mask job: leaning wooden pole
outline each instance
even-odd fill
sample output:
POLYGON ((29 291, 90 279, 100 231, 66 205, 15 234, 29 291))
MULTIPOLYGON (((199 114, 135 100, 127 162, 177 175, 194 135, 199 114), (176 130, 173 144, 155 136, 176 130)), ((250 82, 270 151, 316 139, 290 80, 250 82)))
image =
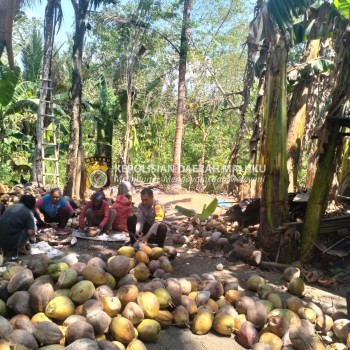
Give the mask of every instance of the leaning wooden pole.
POLYGON ((301 245, 301 260, 305 262, 311 258, 311 253, 313 249, 313 244, 317 239, 322 216, 324 212, 331 181, 334 175, 336 150, 338 142, 340 128, 338 124, 326 124, 329 135, 328 143, 324 147, 324 152, 320 155, 312 189, 308 203, 303 225, 301 245))

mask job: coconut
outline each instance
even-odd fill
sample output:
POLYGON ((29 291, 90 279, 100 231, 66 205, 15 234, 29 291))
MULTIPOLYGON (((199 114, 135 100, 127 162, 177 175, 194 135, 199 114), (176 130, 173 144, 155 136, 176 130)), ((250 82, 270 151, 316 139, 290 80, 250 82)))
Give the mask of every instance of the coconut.
POLYGON ((158 299, 161 310, 163 308, 167 308, 170 304, 171 306, 171 296, 169 292, 164 288, 159 288, 152 292, 155 294, 158 299))
POLYGON ((69 345, 64 349, 69 350, 74 350, 78 349, 81 350, 99 350, 98 343, 95 341, 91 339, 86 338, 82 338, 75 341, 69 345))
POLYGON ((70 293, 70 298, 75 302, 78 304, 82 304, 93 296, 95 292, 95 288, 92 282, 84 280, 79 282, 72 286, 70 293))
POLYGON ((61 262, 67 263, 70 267, 72 266, 79 261, 77 255, 78 254, 73 253, 69 253, 71 254, 68 254, 64 256, 60 259, 60 263, 61 262))
POLYGON ((31 319, 31 321, 34 325, 35 324, 43 322, 52 322, 50 318, 46 316, 46 314, 42 312, 41 312, 34 314, 31 319))
POLYGON ((288 291, 292 294, 298 296, 302 296, 303 292, 304 292, 305 286, 304 282, 301 278, 297 277, 295 278, 293 278, 288 285, 288 291))
POLYGON ((252 323, 248 321, 245 321, 240 325, 237 336, 238 338, 238 342, 245 348, 252 348, 252 346, 258 342, 258 340, 259 336, 257 331, 252 323))
POLYGON ((71 324, 67 327, 66 334, 67 343, 70 344, 74 343, 77 340, 82 338, 94 340, 94 331, 93 327, 89 323, 82 321, 75 321, 77 322, 71 324))
POLYGON ((210 297, 210 292, 208 291, 201 291, 199 292, 198 292, 195 298, 195 301, 198 307, 201 306, 205 305, 208 301, 210 297))
MULTIPOLYGON (((35 330, 35 324, 31 322, 31 321, 27 319, 22 319, 20 318, 15 320, 13 327, 15 329, 21 329, 26 331, 29 333, 34 334, 35 330)), ((52 321, 47 321, 50 322, 52 321)), ((1 346, 0 348, 1 350, 1 346)))
POLYGON ((210 293, 210 298, 216 300, 224 294, 224 290, 223 286, 220 282, 214 281, 205 281, 202 283, 203 289, 203 291, 209 291, 210 293))
POLYGON ((185 279, 190 282, 191 286, 191 291, 189 292, 198 291, 199 287, 199 283, 200 284, 195 278, 189 277, 185 279))
POLYGON ((10 280, 15 274, 21 270, 25 269, 24 268, 23 266, 17 264, 15 265, 9 265, 6 267, 6 271, 2 274, 2 276, 5 280, 10 281, 10 280))
POLYGON ((259 288, 257 292, 259 297, 263 299, 266 299, 270 293, 275 293, 275 289, 272 285, 268 284, 265 284, 259 288))
POLYGON ((114 343, 113 345, 113 342, 106 340, 106 336, 104 334, 96 337, 96 341, 98 342, 98 349, 101 350, 119 350, 119 347, 116 347, 114 343))
POLYGON ((160 269, 160 261, 158 260, 151 260, 148 264, 148 268, 152 274, 157 270, 160 269))
POLYGON ((43 284, 39 284, 30 289, 29 296, 29 302, 32 310, 37 313, 38 312, 44 312, 48 303, 54 298, 54 291, 53 286, 49 283, 45 283, 43 284))
POLYGON ((145 341, 152 342, 156 341, 158 338, 161 327, 159 323, 155 320, 148 319, 144 319, 137 327, 137 329, 138 335, 140 339, 145 341))
POLYGON ((138 251, 137 253, 136 251, 135 257, 135 261, 136 259, 137 263, 143 263, 147 265, 148 265, 149 261, 150 261, 149 257, 146 253, 142 251, 138 251))
POLYGON ((217 304, 216 301, 210 298, 209 298, 207 302, 204 306, 212 310, 214 314, 218 312, 219 309, 217 304))
POLYGON ((122 306, 124 307, 127 303, 132 302, 136 300, 138 295, 138 290, 137 286, 133 285, 125 285, 123 286, 117 290, 116 295, 119 299, 121 303, 122 306))
POLYGON ((150 276, 150 272, 147 267, 144 263, 138 263, 135 268, 134 268, 130 270, 130 274, 134 276, 137 280, 138 281, 143 282, 141 281, 146 281, 149 277, 150 276))
POLYGON ((217 314, 214 318, 214 320, 213 324, 214 328, 219 334, 231 336, 233 332, 234 328, 234 319, 231 315, 227 313, 222 312, 217 314))
POLYGON ((116 278, 120 278, 128 274, 130 270, 130 262, 129 258, 121 255, 117 255, 119 256, 114 256, 109 259, 108 260, 107 264, 108 268, 108 271, 116 278))
MULTIPOLYGON (((143 342, 137 339, 134 339, 128 346, 126 350, 147 350, 147 349, 143 342)), ((122 350, 121 348, 120 350, 122 350)))
POLYGON ((189 315, 192 316, 196 314, 198 310, 197 304, 196 304, 194 300, 189 297, 185 295, 184 294, 181 298, 181 305, 185 307, 188 312, 189 315))
POLYGON ((214 275, 208 273, 204 273, 200 276, 202 277, 202 281, 209 280, 216 281, 216 279, 214 275))
POLYGON ((308 320, 312 323, 315 323, 317 316, 315 311, 309 308, 303 307, 299 309, 297 313, 300 318, 308 320))
POLYGON ((260 329, 266 324, 267 320, 267 312, 265 308, 261 303, 255 302, 254 306, 249 308, 248 308, 247 312, 246 317, 249 322, 253 323, 256 328, 260 329))
POLYGON ((121 309, 121 303, 118 297, 104 296, 101 300, 103 307, 103 311, 105 311, 109 316, 114 317, 118 315, 121 309))
POLYGON ((333 326, 333 321, 331 317, 327 315, 322 315, 324 316, 318 316, 316 320, 316 330, 322 333, 323 334, 325 334, 331 330, 333 326))
POLYGON ((35 277, 41 276, 47 274, 48 270, 48 266, 50 262, 50 259, 44 254, 37 254, 35 255, 31 255, 31 259, 29 261, 27 265, 28 267, 32 272, 35 277))
POLYGON ((30 286, 28 290, 28 292, 31 292, 31 289, 39 285, 47 283, 52 284, 50 285, 54 286, 54 282, 51 277, 50 275, 44 275, 37 277, 34 281, 30 286))
POLYGON ((12 326, 8 320, 2 316, 0 316, 0 339, 2 339, 6 336, 11 333, 13 329, 12 326))
POLYGON ((212 326, 214 317, 212 311, 204 307, 200 307, 196 315, 193 320, 191 328, 192 332, 198 335, 202 335, 208 333, 212 326))
POLYGON ((111 287, 110 287, 106 285, 101 285, 95 289, 94 298, 98 300, 101 300, 103 297, 108 296, 112 297, 114 296, 114 292, 111 287))
POLYGON ((258 342, 258 344, 257 342, 254 346, 253 344, 252 350, 272 350, 270 345, 268 344, 266 344, 258 342))
POLYGON ((130 343, 135 337, 136 334, 133 325, 130 320, 129 320, 124 317, 114 317, 110 325, 110 331, 114 339, 121 342, 121 343, 126 344, 130 343))
POLYGON ((82 272, 83 270, 87 265, 85 263, 81 262, 77 262, 77 263, 71 266, 71 268, 75 270, 76 271, 78 276, 82 276, 82 272))
POLYGON ((95 334, 99 335, 104 333, 108 331, 111 322, 111 318, 108 314, 101 310, 94 310, 96 311, 89 312, 86 316, 86 321, 93 326, 95 334))
POLYGON ((60 263, 54 263, 49 265, 48 267, 48 271, 51 277, 54 281, 57 281, 59 277, 62 272, 69 268, 68 264, 62 262, 60 263))
POLYGON ((102 301, 93 299, 91 299, 84 302, 82 310, 82 314, 85 318, 90 312, 93 312, 99 310, 103 310, 103 306, 102 301))
POLYGON ((317 316, 318 318, 318 316, 322 316, 323 314, 323 312, 319 306, 312 302, 308 302, 306 305, 306 307, 310 308, 310 309, 314 310, 317 316))
POLYGON ((235 306, 237 301, 240 300, 242 293, 242 292, 235 290, 228 290, 225 294, 225 298, 231 305, 235 306))
POLYGON ((218 310, 217 314, 223 313, 225 314, 229 314, 235 320, 238 315, 238 314, 234 307, 233 307, 230 305, 225 305, 218 310))
POLYGON ((7 286, 7 289, 10 294, 16 293, 14 292, 18 291, 26 291, 33 282, 34 281, 34 277, 32 271, 28 269, 23 269, 19 271, 10 279, 10 280, 7 286))
POLYGON ((283 347, 283 343, 281 339, 275 334, 270 332, 266 332, 260 335, 259 342, 266 344, 269 344, 272 350, 279 350, 283 347))
POLYGON ((246 284, 246 288, 249 290, 256 292, 263 286, 266 284, 265 280, 261 277, 257 275, 253 275, 247 280, 246 284))
POLYGON ((55 323, 51 322, 42 322, 35 325, 35 327, 34 336, 40 344, 46 345, 60 343, 60 342, 64 336, 61 331, 60 329, 55 323))
POLYGON ((175 247, 171 246, 165 246, 164 245, 163 250, 170 260, 171 259, 175 259, 175 258, 177 255, 177 251, 175 247))
POLYGON ((240 314, 246 314, 248 309, 254 307, 255 303, 253 299, 247 296, 242 296, 241 299, 236 302, 236 306, 235 307, 239 315, 240 314))
POLYGON ((173 271, 173 267, 169 260, 166 258, 161 260, 160 265, 161 269, 162 269, 168 273, 172 273, 173 271))
POLYGON ((268 319, 268 327, 269 331, 275 334, 279 337, 282 338, 284 335, 288 330, 289 326, 289 322, 284 318, 280 316, 273 316, 268 319))
POLYGON ((53 345, 48 345, 40 348, 40 350, 62 350, 66 349, 66 347, 62 345, 55 344, 53 345))
POLYGON ((257 301, 257 303, 262 304, 265 308, 267 312, 268 313, 272 311, 273 309, 273 305, 270 301, 264 300, 261 300, 257 301))
POLYGON ((246 315, 242 314, 238 315, 235 319, 235 329, 238 330, 239 330, 242 324, 247 321, 246 319, 246 315))
MULTIPOLYGON (((312 335, 306 330, 302 327, 291 327, 289 332, 289 336, 291 343, 295 349, 300 350, 308 350, 317 349, 316 346, 316 342, 312 335)), ((322 348, 318 348, 319 350, 324 349, 322 348)))
POLYGON ((225 283, 224 286, 224 293, 225 293, 229 290, 238 290, 239 284, 239 283, 238 279, 233 280, 235 281, 230 281, 225 283))
POLYGON ((8 298, 6 305, 8 309, 13 311, 16 314, 24 314, 30 316, 33 314, 29 304, 29 293, 26 291, 16 291, 12 296, 8 298))
POLYGON ((286 268, 283 273, 283 278, 288 282, 289 282, 294 278, 299 278, 300 276, 300 269, 299 269, 295 267, 291 266, 291 267, 286 268))
POLYGON ((144 318, 144 313, 141 307, 137 304, 133 302, 129 302, 125 307, 121 315, 131 321, 133 325, 135 325, 141 322, 144 318))
POLYGON ((103 271, 106 270, 107 266, 105 262, 100 258, 97 256, 92 257, 94 258, 89 259, 89 260, 86 265, 89 266, 97 267, 99 269, 103 271))
POLYGON ((58 296, 65 296, 70 297, 70 294, 71 290, 69 289, 57 289, 54 293, 54 298, 58 296))
POLYGON ((74 323, 75 322, 79 321, 86 322, 86 318, 84 316, 80 315, 75 315, 75 314, 70 316, 63 322, 63 326, 68 327, 69 325, 74 323))
POLYGON ((156 247, 152 248, 152 253, 150 255, 150 259, 153 260, 159 259, 164 253, 163 249, 159 247, 156 247))
POLYGON ((293 297, 288 298, 286 302, 287 304, 288 309, 296 313, 297 313, 299 309, 303 307, 304 305, 303 301, 297 297, 291 296, 293 297))
POLYGON ((154 318, 156 317, 158 313, 160 308, 160 304, 158 299, 157 296, 150 292, 142 292, 138 294, 137 298, 137 302, 143 311, 145 316, 146 317, 150 318, 154 318))
POLYGON ((347 340, 347 337, 350 332, 350 321, 347 319, 339 319, 333 322, 333 331, 334 333, 340 340, 345 341, 347 340))
POLYGON ((72 300, 67 297, 63 296, 58 296, 50 301, 47 305, 45 311, 46 316, 59 320, 63 320, 65 319, 74 313, 75 309, 75 307, 72 301, 72 300))
POLYGON ((153 273, 153 277, 156 278, 163 278, 166 273, 163 269, 158 269, 153 273))
POLYGON ((173 320, 175 325, 180 326, 187 326, 189 323, 189 314, 187 310, 184 306, 180 305, 179 304, 172 312, 173 320))
POLYGON ((135 255, 135 249, 133 247, 129 246, 124 246, 120 248, 119 248, 116 254, 119 255, 124 256, 130 258, 134 257, 135 255))
POLYGON ((104 270, 99 267, 91 265, 88 265, 82 270, 82 274, 84 278, 85 279, 92 282, 95 286, 99 286, 105 284, 107 280, 107 278, 104 270))
POLYGON ((159 324, 160 324, 161 328, 165 328, 171 326, 173 321, 173 315, 167 310, 160 310, 158 313, 158 314, 155 319, 159 324))
POLYGON ((0 299, 3 300, 7 300, 9 294, 7 290, 7 288, 9 281, 5 280, 1 280, 0 283, 0 299))
POLYGON ((272 293, 268 295, 267 300, 271 302, 273 306, 273 308, 282 308, 283 306, 283 304, 280 295, 276 293, 272 293))
POLYGON ((114 289, 116 285, 117 285, 116 280, 113 276, 113 275, 108 272, 106 272, 106 285, 113 289, 114 289))
POLYGON ((20 330, 18 329, 13 331, 5 337, 9 341, 10 349, 14 348, 15 345, 17 349, 21 349, 19 348, 37 350, 38 348, 38 344, 36 340, 33 335, 29 333, 24 330, 20 330))
POLYGON ((181 289, 181 285, 178 280, 177 280, 173 278, 168 278, 166 281, 166 288, 169 292, 171 296, 172 303, 176 306, 180 305, 181 303, 182 292, 181 289))
POLYGON ((164 283, 159 280, 154 280, 144 285, 144 286, 142 290, 143 292, 150 291, 148 292, 153 292, 155 290, 160 288, 164 288, 164 283))

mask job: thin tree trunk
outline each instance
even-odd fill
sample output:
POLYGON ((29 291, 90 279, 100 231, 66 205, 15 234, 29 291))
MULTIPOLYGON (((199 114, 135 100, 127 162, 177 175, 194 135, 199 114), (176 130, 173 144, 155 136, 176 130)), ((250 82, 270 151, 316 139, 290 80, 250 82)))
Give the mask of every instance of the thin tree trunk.
POLYGON ((202 193, 204 190, 206 186, 205 187, 204 174, 204 168, 206 152, 206 145, 207 135, 206 131, 203 131, 202 143, 201 148, 201 156, 199 160, 198 161, 198 166, 199 168, 197 173, 196 186, 196 191, 202 193))
POLYGON ((71 91, 73 103, 71 120, 70 121, 70 141, 68 153, 67 172, 67 179, 64 191, 65 194, 71 197, 79 199, 80 195, 81 178, 82 146, 81 104, 82 96, 82 64, 83 46, 86 27, 85 23, 89 0, 80 0, 78 5, 78 0, 71 0, 75 13, 75 31, 72 56, 73 62, 72 85, 71 91))
POLYGON ((261 201, 260 220, 259 239, 262 246, 266 251, 271 259, 275 259, 278 251, 280 237, 275 231, 287 218, 287 190, 288 182, 286 163, 286 144, 287 122, 287 98, 286 75, 287 51, 285 40, 281 38, 276 46, 272 48, 270 55, 267 77, 266 94, 264 98, 264 111, 265 137, 264 146, 261 153, 265 161, 266 169, 264 176, 261 201))
MULTIPOLYGON (((288 127, 287 150, 287 164, 289 179, 289 184, 288 191, 293 192, 297 189, 298 185, 297 177, 298 173, 298 168, 301 150, 302 148, 302 139, 305 129, 307 109, 307 105, 309 93, 309 87, 312 80, 308 79, 301 82, 295 87, 288 112, 288 127)), ((309 42, 306 50, 307 55, 303 61, 306 63, 317 58, 320 50, 320 38, 309 42)))
POLYGON ((48 82, 51 78, 51 68, 55 31, 54 15, 55 11, 55 0, 48 0, 45 10, 44 33, 44 52, 41 76, 41 84, 39 104, 36 127, 36 144, 33 168, 32 169, 31 180, 36 181, 40 187, 43 183, 42 164, 43 131, 44 121, 41 115, 49 114, 50 107, 49 104, 51 100, 52 91, 47 88, 53 85, 48 82))
POLYGON ((173 165, 171 175, 171 184, 176 187, 181 187, 181 152, 182 146, 183 124, 185 109, 186 85, 187 56, 189 45, 189 28, 190 16, 192 5, 192 0, 184 0, 184 6, 182 27, 180 49, 179 66, 178 89, 178 98, 177 109, 176 128, 173 161, 173 165))
POLYGON ((108 117, 106 123, 104 135, 105 135, 105 151, 106 157, 112 158, 112 153, 113 135, 114 126, 113 123, 113 119, 110 117, 108 117))

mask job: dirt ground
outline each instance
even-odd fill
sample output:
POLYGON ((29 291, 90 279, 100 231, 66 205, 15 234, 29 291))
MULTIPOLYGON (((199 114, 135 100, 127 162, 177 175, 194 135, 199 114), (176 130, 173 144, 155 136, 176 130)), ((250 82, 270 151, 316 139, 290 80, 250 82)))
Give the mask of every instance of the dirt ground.
MULTIPOLYGON (((284 292, 286 289, 283 282, 281 273, 261 270, 242 263, 231 263, 224 258, 223 253, 217 252, 203 252, 196 249, 177 247, 178 251, 178 255, 176 259, 172 261, 174 269, 174 276, 179 277, 185 277, 193 274, 212 273, 221 281, 229 281, 236 278, 240 281, 240 287, 244 289, 246 280, 253 274, 258 274, 262 276, 270 283, 274 285, 278 291, 284 292), (221 263, 225 266, 222 271, 216 271, 216 264, 221 263)), ((230 349, 234 350, 243 349, 235 340, 235 336, 228 337, 220 336, 213 331, 206 335, 200 336, 196 336, 188 329, 172 327, 162 331, 157 342, 147 344, 147 349, 152 350, 215 350, 230 349)), ((175 211, 173 207, 177 204, 200 212, 204 204, 209 204, 214 197, 212 196, 193 193, 173 194, 164 194, 155 192, 155 197, 166 204, 167 212, 167 217, 174 218, 175 211)), ((317 285, 307 286, 304 298, 304 300, 311 300, 320 305, 333 305, 339 309, 345 309, 346 306, 344 296, 347 285, 338 284, 333 286, 328 289, 324 288, 322 289, 317 285)), ((93 256, 99 256, 103 258, 107 258, 115 253, 122 244, 113 242, 109 243, 78 239, 76 246, 63 249, 65 253, 89 254, 93 256)), ((166 241, 166 245, 171 245, 173 240, 170 233, 166 241)), ((134 199, 135 203, 139 203, 139 195, 136 195, 134 199)), ((220 216, 225 210, 218 208, 217 212, 220 216)), ((289 295, 285 291, 285 296, 289 295)))

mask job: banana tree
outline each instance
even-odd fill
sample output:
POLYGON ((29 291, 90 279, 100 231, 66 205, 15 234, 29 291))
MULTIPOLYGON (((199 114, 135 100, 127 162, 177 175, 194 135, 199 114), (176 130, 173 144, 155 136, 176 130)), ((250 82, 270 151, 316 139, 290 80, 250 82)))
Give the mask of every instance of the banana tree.
POLYGON ((257 49, 263 45, 269 46, 265 87, 265 94, 262 101, 263 105, 261 146, 260 153, 265 162, 266 169, 263 177, 260 218, 259 241, 263 248, 268 249, 270 258, 276 259, 278 252, 280 237, 276 229, 287 220, 287 199, 288 177, 286 163, 287 156, 286 151, 287 121, 287 76, 286 71, 288 54, 290 43, 290 31, 296 18, 303 14, 312 2, 308 0, 297 1, 287 0, 270 0, 262 8, 260 13, 252 24, 248 37, 248 44, 254 45, 257 49))

